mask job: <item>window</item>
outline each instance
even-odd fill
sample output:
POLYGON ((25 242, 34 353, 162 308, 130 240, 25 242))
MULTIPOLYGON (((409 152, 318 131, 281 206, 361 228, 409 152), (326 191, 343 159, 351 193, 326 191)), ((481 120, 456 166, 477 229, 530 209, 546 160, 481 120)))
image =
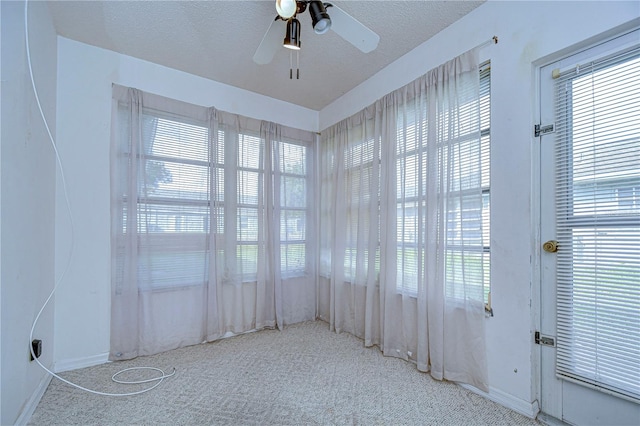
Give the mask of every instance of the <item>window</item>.
POLYGON ((425 238, 424 231, 426 216, 426 193, 427 187, 424 183, 427 173, 427 124, 426 109, 411 107, 402 116, 397 124, 398 131, 396 145, 396 196, 397 272, 398 291, 411 295, 417 294, 418 288, 418 283, 422 278, 425 238))
POLYGON ((491 311, 490 295, 491 291, 491 284, 490 273, 491 267, 490 232, 491 181, 490 177, 491 163, 490 159, 491 133, 491 86, 490 65, 488 63, 481 67, 480 76, 480 109, 481 131, 481 163, 482 173, 481 177, 482 199, 482 260, 483 264, 481 280, 483 291, 483 299, 486 304, 491 311))
POLYGON ((285 276, 292 276, 304 274, 306 270, 307 238, 307 223, 309 215, 308 200, 309 188, 307 147, 290 142, 281 142, 279 146, 280 152, 280 209, 281 273, 285 276))
POLYGON ((559 249, 557 255, 557 371, 559 375, 640 400, 640 244, 640 205, 637 198, 640 184, 640 51, 636 48, 562 73, 555 81, 556 121, 556 231, 559 249))
MULTIPOLYGON (((479 136, 474 129, 462 126, 446 136, 439 147, 437 155, 441 164, 452 163, 450 184, 455 190, 449 193, 447 225, 446 282, 446 293, 448 297, 461 298, 466 296, 458 293, 460 288, 475 288, 476 295, 465 295, 489 303, 490 282, 490 67, 488 63, 481 66, 479 114, 475 108, 479 105, 476 100, 460 107, 460 115, 467 117, 470 122, 479 118, 481 130, 479 136), (481 199, 476 195, 481 192, 481 199), (457 285, 464 282, 466 286, 457 285)), ((424 182, 428 175, 428 149, 427 145, 428 111, 424 107, 408 109, 399 120, 398 125, 396 160, 397 166, 396 178, 398 291, 408 294, 416 294, 419 277, 423 274, 425 236, 417 230, 424 230, 427 213, 426 195, 427 187, 424 182)), ((444 124, 449 118, 441 114, 438 119, 444 124)))
POLYGON ((138 233, 145 236, 140 239, 140 248, 138 258, 138 271, 141 288, 163 288, 177 286, 197 285, 201 283, 206 272, 205 246, 209 225, 208 203, 209 195, 208 129, 202 124, 192 121, 181 121, 157 112, 144 111, 142 117, 142 131, 143 151, 140 155, 138 185, 138 213, 136 217, 138 233))
MULTIPOLYGON (((209 259, 208 250, 213 240, 216 245, 216 262, 225 279, 232 275, 244 282, 256 281, 259 261, 265 258, 267 226, 265 181, 266 141, 257 134, 241 133, 221 125, 216 138, 211 137, 209 123, 148 108, 141 110, 141 146, 134 151, 128 142, 128 106, 123 102, 119 109, 119 122, 122 129, 118 167, 129 168, 131 161, 137 160, 137 175, 134 180, 137 195, 135 204, 126 203, 127 195, 123 194, 122 213, 122 232, 126 234, 128 226, 134 226, 139 236, 137 261, 140 287, 150 289, 197 285, 208 279, 209 259), (130 215, 127 206, 136 206, 136 215, 130 215)), ((268 181, 279 188, 268 193, 278 193, 277 208, 280 216, 272 224, 280 251, 279 261, 283 278, 307 274, 307 227, 310 210, 308 193, 310 176, 310 143, 283 137, 281 141, 272 141, 272 159, 278 168, 272 172, 268 181)), ((131 190, 131 183, 120 184, 126 192, 131 190)))
MULTIPOLYGON (((447 211, 446 230, 447 251, 445 260, 447 297, 489 301, 490 283, 490 69, 488 62, 479 68, 479 100, 476 93, 459 107, 456 128, 445 136, 439 135, 439 145, 434 151, 428 145, 429 120, 441 120, 439 127, 444 134, 454 127, 446 125, 451 119, 444 113, 432 116, 424 104, 425 100, 411 99, 400 107, 394 128, 395 168, 389 178, 384 160, 389 153, 383 141, 370 136, 381 130, 372 128, 374 120, 366 119, 349 130, 344 144, 329 138, 324 151, 326 167, 322 176, 323 194, 322 215, 324 223, 330 224, 334 200, 332 191, 345 195, 342 206, 337 207, 347 215, 334 220, 345 246, 339 261, 344 263, 344 277, 346 281, 362 284, 378 280, 381 269, 381 225, 383 218, 393 217, 395 247, 384 244, 385 267, 396 276, 396 288, 399 293, 414 296, 418 293, 418 284, 425 280, 427 216, 436 207, 427 204, 430 196, 427 180, 437 179, 441 171, 434 168, 445 163, 450 170, 447 211), (390 196, 396 212, 389 212, 380 202, 390 196), (338 145, 340 152, 329 152, 338 145), (341 188, 330 188, 337 181, 341 188)), ((331 266, 329 236, 322 236, 321 273, 328 276, 331 266)))
POLYGON ((238 151, 230 153, 230 158, 237 157, 236 166, 226 167, 226 173, 235 174, 236 185, 235 192, 236 197, 235 204, 235 210, 227 219, 227 232, 236 233, 235 256, 237 263, 235 271, 242 275, 244 280, 252 281, 257 279, 259 251, 259 240, 264 240, 264 236, 259 235, 262 231, 260 223, 264 218, 264 165, 262 159, 264 155, 264 141, 258 136, 241 134, 237 136, 237 141, 232 141, 226 146, 238 151))
POLYGON ((358 283, 363 284, 370 279, 377 280, 380 269, 380 241, 379 222, 380 182, 379 178, 380 168, 380 144, 371 139, 351 144, 344 152, 344 169, 345 177, 344 181, 347 207, 346 234, 347 245, 344 259, 345 277, 358 283))
POLYGON ((633 186, 623 187, 622 185, 615 189, 618 205, 618 209, 622 211, 632 211, 640 206, 640 186, 633 186))
POLYGON ((480 89, 479 118, 475 109, 477 105, 472 101, 461 108, 460 114, 471 123, 480 118, 480 135, 476 134, 472 125, 468 129, 463 126, 451 134, 441 148, 444 161, 449 161, 447 157, 452 156, 455 162, 452 175, 454 191, 449 194, 453 208, 449 210, 447 233, 448 249, 446 255, 446 282, 445 293, 448 297, 459 298, 468 297, 488 303, 490 288, 490 68, 487 64, 480 69, 480 89), (462 294, 460 289, 471 290, 473 294, 462 294), (481 200, 477 197, 478 189, 482 194, 481 200), (479 142, 480 150, 476 149, 479 142))

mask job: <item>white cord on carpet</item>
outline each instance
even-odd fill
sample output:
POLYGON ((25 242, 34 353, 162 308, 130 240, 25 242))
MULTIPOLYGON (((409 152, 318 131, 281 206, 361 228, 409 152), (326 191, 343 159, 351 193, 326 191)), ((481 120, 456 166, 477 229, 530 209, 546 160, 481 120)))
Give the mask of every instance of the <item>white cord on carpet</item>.
POLYGON ((163 370, 153 367, 135 367, 127 368, 116 373, 112 377, 113 381, 120 384, 142 384, 157 381, 157 383, 150 387, 136 392, 120 393, 110 393, 97 391, 89 389, 69 381, 56 374, 42 364, 35 354, 31 344, 35 327, 42 313, 52 298, 62 281, 70 266, 74 243, 74 226, 73 217, 70 205, 66 181, 62 164, 57 146, 43 111, 35 83, 32 66, 29 43, 28 18, 28 0, 25 0, 25 7, 24 12, 25 22, 25 44, 28 67, 32 86, 38 108, 46 129, 60 171, 65 201, 70 223, 70 239, 71 243, 66 264, 62 273, 56 281, 55 286, 42 306, 35 318, 30 331, 29 340, 29 345, 32 357, 42 369, 52 376, 74 387, 94 394, 106 396, 130 396, 145 393, 155 388, 162 383, 165 379, 174 375, 176 371, 174 367, 170 374, 166 374, 163 370), (137 371, 140 370, 151 370, 159 372, 160 376, 142 380, 130 381, 124 381, 115 378, 120 374, 129 371, 137 371))

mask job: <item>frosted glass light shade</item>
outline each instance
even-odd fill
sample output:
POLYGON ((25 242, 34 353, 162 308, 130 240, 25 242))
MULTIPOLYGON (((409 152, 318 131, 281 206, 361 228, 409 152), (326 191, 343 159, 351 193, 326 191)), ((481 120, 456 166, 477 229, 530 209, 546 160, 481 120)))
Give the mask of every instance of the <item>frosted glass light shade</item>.
POLYGON ((288 19, 295 15, 297 9, 297 5, 295 0, 276 0, 276 10, 279 16, 285 19, 288 19))

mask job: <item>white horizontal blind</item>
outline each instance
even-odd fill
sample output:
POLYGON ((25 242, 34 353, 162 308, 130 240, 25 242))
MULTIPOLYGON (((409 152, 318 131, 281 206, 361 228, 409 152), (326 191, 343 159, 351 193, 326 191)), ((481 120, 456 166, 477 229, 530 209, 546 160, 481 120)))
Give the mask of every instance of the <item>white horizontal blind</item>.
POLYGON ((304 274, 307 269, 306 261, 308 202, 308 185, 307 146, 288 142, 280 142, 278 146, 279 153, 280 181, 280 221, 281 273, 286 276, 292 276, 304 274))
POLYGON ((418 283, 423 279, 425 248, 426 201, 427 189, 426 179, 427 173, 427 133, 428 129, 427 110, 425 104, 418 99, 413 102, 407 102, 398 117, 396 148, 396 210, 397 260, 397 288, 399 293, 416 296, 418 292, 418 283))
POLYGON ((491 128, 491 77, 490 62, 481 66, 479 91, 480 99, 481 156, 481 177, 482 199, 482 259, 483 271, 481 281, 483 292, 483 299, 485 303, 490 303, 489 296, 491 289, 490 269, 491 260, 490 231, 490 213, 491 197, 490 164, 491 128))
POLYGON ((559 244, 557 256, 557 374, 640 400, 640 47, 631 51, 577 68, 559 77, 555 82, 556 140, 555 154, 557 239, 559 244))
POLYGON ((445 271, 445 293, 447 297, 463 300, 468 299, 484 301, 483 285, 484 273, 483 258, 484 254, 482 212, 482 160, 480 121, 480 103, 478 86, 469 84, 458 88, 460 99, 455 116, 450 117, 448 111, 438 117, 441 130, 438 140, 438 150, 440 189, 439 196, 445 200, 446 218, 445 228, 446 232, 445 271))
POLYGON ((239 134, 237 142, 237 170, 229 169, 227 173, 236 173, 236 186, 235 190, 237 207, 235 213, 235 218, 228 218, 228 231, 232 232, 234 219, 236 228, 236 258, 235 272, 245 281, 257 280, 259 253, 259 241, 264 240, 264 169, 263 159, 264 155, 264 139, 254 135, 239 134))
POLYGON ((359 140, 349 145, 344 153, 344 192, 349 195, 347 206, 344 267, 345 278, 351 282, 363 285, 369 280, 373 279, 377 280, 380 269, 380 233, 378 209, 380 197, 380 142, 366 136, 365 141, 359 140))
POLYGON ((137 219, 139 239, 138 268, 139 284, 141 289, 158 289, 189 285, 201 285, 207 280, 206 246, 209 223, 209 160, 208 129, 205 123, 190 122, 183 117, 166 115, 146 109, 142 117, 142 138, 144 149, 141 155, 138 182, 138 206, 137 219))

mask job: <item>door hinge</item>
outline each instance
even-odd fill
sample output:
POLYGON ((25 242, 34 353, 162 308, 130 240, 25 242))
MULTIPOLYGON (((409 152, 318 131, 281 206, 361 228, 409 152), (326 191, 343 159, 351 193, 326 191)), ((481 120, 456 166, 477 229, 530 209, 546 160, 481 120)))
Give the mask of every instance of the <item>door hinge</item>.
POLYGON ((544 125, 544 126, 540 124, 536 124, 534 127, 534 135, 535 137, 539 137, 546 134, 555 132, 554 131, 554 124, 544 125))
POLYGON ((542 335, 539 331, 535 331, 535 343, 541 345, 555 347, 555 339, 554 337, 542 335))

